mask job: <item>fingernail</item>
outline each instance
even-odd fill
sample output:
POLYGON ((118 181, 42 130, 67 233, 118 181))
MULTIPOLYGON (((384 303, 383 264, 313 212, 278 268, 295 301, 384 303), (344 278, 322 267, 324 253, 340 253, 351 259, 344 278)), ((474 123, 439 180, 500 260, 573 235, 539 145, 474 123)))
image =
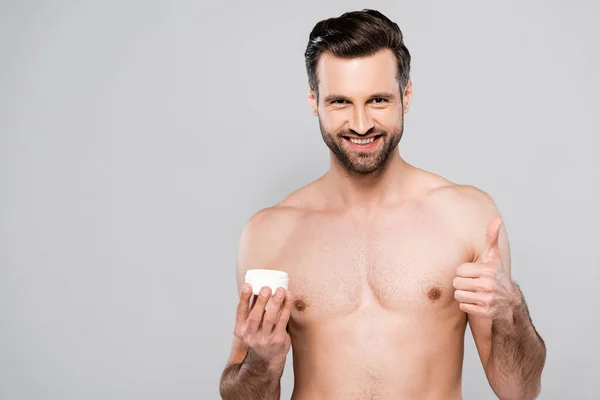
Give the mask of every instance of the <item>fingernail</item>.
POLYGON ((281 299, 282 298, 284 297, 284 293, 282 292, 285 292, 281 289, 278 289, 276 293, 277 297, 281 299))
POLYGON ((266 288, 262 288, 261 290, 261 294, 264 296, 267 296, 269 292, 268 288, 264 287, 266 288))
POLYGON ((248 293, 250 292, 250 287, 247 285, 243 285, 242 291, 247 294, 248 293))
POLYGON ((288 291, 286 295, 287 300, 291 300, 292 299, 292 295, 291 292, 288 291))

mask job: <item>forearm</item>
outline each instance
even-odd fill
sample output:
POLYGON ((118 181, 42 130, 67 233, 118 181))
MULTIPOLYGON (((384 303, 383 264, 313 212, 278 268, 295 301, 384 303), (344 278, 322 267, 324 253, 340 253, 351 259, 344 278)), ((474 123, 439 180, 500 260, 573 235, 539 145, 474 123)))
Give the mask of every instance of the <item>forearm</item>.
POLYGON ((546 350, 544 342, 535 329, 532 323, 526 303, 518 286, 514 283, 515 295, 515 302, 507 314, 494 320, 492 326, 492 346, 487 369, 492 388, 501 399, 534 399, 538 396, 541 389, 541 376, 546 357, 546 350))
POLYGON ((245 359, 241 364, 234 364, 227 367, 222 375, 220 383, 220 394, 223 400, 280 400, 280 381, 283 370, 283 366, 273 365, 259 358, 250 348, 245 359))

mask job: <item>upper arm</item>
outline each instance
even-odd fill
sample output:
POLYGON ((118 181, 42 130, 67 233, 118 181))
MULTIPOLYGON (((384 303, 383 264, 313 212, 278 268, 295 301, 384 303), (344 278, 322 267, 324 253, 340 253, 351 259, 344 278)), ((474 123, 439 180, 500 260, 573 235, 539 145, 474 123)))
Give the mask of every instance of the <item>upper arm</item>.
MULTIPOLYGON (((245 225, 240 236, 236 264, 236 277, 238 301, 242 286, 244 284, 246 271, 250 269, 272 268, 276 259, 278 251, 285 237, 284 231, 289 225, 289 218, 285 218, 289 211, 278 206, 262 209, 252 216, 245 225)), ((248 351, 248 347, 238 337, 234 336, 231 353, 227 365, 242 363, 248 351)))
MULTIPOLYGON (((474 251, 476 256, 474 262, 479 262, 485 251, 487 225, 496 217, 501 216, 499 209, 491 197, 486 193, 478 189, 472 187, 468 189, 468 202, 471 202, 470 212, 472 213, 472 218, 469 217, 471 238, 474 251)), ((485 370, 491 352, 492 338, 492 321, 486 318, 475 316, 467 313, 469 324, 480 359, 485 370)), ((509 238, 504 221, 500 229, 498 243, 501 261, 508 278, 511 279, 511 259, 509 238)))

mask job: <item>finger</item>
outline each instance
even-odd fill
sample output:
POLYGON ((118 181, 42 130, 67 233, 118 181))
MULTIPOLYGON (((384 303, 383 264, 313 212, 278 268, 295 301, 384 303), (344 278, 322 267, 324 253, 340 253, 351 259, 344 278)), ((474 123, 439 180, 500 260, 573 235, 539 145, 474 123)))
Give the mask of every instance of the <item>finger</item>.
POLYGON ((251 311, 247 320, 247 333, 254 333, 258 331, 261 322, 263 317, 265 306, 270 297, 271 289, 267 286, 262 287, 260 292, 256 299, 255 303, 251 311))
POLYGON ((273 330, 278 318, 282 304, 284 303, 286 292, 284 288, 278 288, 275 294, 269 301, 266 307, 266 311, 263 318, 262 331, 267 334, 270 334, 273 330))
POLYGON ((460 290, 471 292, 480 293, 488 293, 493 291, 494 287, 494 280, 491 278, 486 276, 482 276, 477 278, 466 278, 456 277, 453 281, 453 285, 455 289, 460 290))
POLYGON ((256 295, 252 295, 251 298, 251 302, 250 309, 251 311, 256 303, 256 299, 257 297, 256 295))
POLYGON ((236 324, 241 324, 245 322, 247 318, 249 313, 250 301, 252 294, 252 288, 250 284, 247 283, 242 286, 242 289, 240 293, 240 297, 238 303, 236 315, 236 324))
POLYGON ((270 299, 267 303, 265 307, 265 312, 269 311, 270 308, 274 306, 278 308, 279 308, 278 313, 281 311, 281 305, 284 302, 286 294, 286 289, 282 287, 278 287, 272 294, 271 298, 270 299), (276 295, 280 288, 281 290, 282 296, 277 299, 281 300, 276 304, 278 305, 274 305, 275 299, 276 301, 276 295))
POLYGON ((465 303, 460 303, 459 308, 463 311, 469 314, 476 316, 486 316, 486 314, 485 310, 482 306, 473 304, 465 303))
POLYGON ((486 235, 486 250, 484 260, 485 262, 497 256, 498 254, 498 243, 500 231, 502 224, 502 217, 495 217, 488 225, 486 235))
POLYGON ((291 292, 287 291, 285 301, 281 313, 274 329, 274 332, 280 332, 285 331, 291 314, 291 310, 293 305, 293 296, 291 292))
POLYGON ((463 263, 457 267, 456 275, 459 277, 468 278, 477 278, 482 276, 483 272, 480 265, 473 263, 463 263))
POLYGON ((477 291, 478 286, 477 285, 477 278, 467 278, 456 276, 453 281, 453 286, 456 290, 471 291, 477 291))
POLYGON ((465 303, 479 305, 483 305, 483 301, 480 294, 476 292, 467 291, 463 290, 455 290, 454 295, 455 299, 460 303, 465 303))

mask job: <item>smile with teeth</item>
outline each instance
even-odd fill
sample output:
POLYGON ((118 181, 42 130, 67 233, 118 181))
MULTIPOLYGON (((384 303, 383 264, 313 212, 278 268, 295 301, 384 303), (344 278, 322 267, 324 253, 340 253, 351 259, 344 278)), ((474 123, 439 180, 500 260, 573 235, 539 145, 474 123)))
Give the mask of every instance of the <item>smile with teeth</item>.
POLYGON ((371 143, 376 139, 378 138, 376 137, 373 137, 366 139, 348 138, 352 143, 357 144, 363 145, 371 143))

